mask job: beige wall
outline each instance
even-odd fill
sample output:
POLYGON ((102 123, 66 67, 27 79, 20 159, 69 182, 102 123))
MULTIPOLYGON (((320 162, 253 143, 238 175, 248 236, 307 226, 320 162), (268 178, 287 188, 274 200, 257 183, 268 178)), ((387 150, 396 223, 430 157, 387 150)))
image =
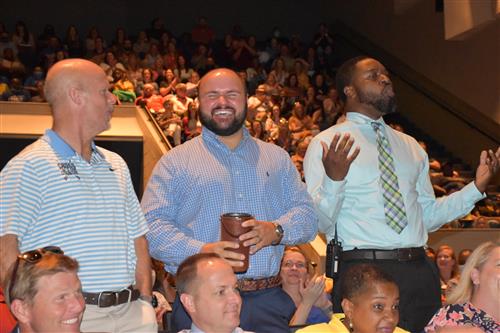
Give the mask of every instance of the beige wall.
MULTIPOLYGON (((446 41, 444 30, 444 14, 435 12, 434 1, 424 0, 376 0, 329 1, 325 0, 323 5, 325 20, 339 19, 428 78, 478 110, 500 125, 500 22, 499 18, 464 36, 462 40, 446 41)), ((491 0, 475 0, 489 2, 491 0)))

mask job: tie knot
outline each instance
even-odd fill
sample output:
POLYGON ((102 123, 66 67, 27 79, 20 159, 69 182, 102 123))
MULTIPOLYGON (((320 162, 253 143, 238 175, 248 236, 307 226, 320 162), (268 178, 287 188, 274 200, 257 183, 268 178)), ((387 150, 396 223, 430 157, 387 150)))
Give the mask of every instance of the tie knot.
POLYGON ((376 122, 371 122, 371 124, 372 128, 376 131, 380 130, 380 128, 382 125, 380 123, 376 122))

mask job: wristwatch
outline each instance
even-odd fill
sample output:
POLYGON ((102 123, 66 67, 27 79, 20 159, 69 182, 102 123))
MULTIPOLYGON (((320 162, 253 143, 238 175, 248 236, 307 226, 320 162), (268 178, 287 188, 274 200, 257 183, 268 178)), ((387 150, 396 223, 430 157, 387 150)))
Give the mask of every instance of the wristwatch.
POLYGON ((282 239, 284 234, 284 230, 282 226, 280 224, 273 222, 273 223, 275 227, 275 231, 276 235, 278 238, 276 241, 272 242, 272 245, 276 245, 280 244, 280 243, 282 239))
POLYGON ((152 296, 144 295, 140 295, 139 298, 140 300, 150 303, 152 302, 152 296))
POLYGON ((153 294, 152 296, 142 295, 138 298, 141 300, 151 304, 155 309, 158 305, 158 301, 155 295, 153 294))

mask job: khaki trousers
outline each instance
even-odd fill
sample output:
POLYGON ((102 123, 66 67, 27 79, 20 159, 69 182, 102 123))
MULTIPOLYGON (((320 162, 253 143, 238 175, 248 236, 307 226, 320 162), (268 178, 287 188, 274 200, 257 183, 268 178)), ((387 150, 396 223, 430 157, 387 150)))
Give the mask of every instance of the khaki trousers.
POLYGON ((132 302, 116 306, 104 308, 100 308, 96 305, 86 305, 80 330, 83 332, 103 332, 116 333, 120 332, 149 333, 157 333, 158 329, 156 319, 155 311, 151 304, 141 300, 137 300, 132 302))

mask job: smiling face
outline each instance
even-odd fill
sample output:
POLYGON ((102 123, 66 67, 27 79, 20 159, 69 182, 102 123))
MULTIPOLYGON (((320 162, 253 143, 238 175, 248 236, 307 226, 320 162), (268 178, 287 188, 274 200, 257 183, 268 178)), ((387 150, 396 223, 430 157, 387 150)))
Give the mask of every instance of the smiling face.
POLYGON ((246 116, 246 96, 242 81, 236 73, 227 69, 216 69, 205 75, 200 82, 199 88, 200 110, 200 120, 204 126, 216 134, 222 136, 229 136, 241 130, 246 116))
POLYGON ((170 69, 166 69, 165 72, 165 77, 169 83, 170 82, 173 81, 173 80, 175 76, 172 70, 170 69))
POLYGON ((299 284, 301 280, 304 282, 306 281, 308 273, 306 259, 301 253, 293 251, 286 251, 283 257, 280 274, 284 285, 292 285, 299 284))
POLYGON ((33 303, 27 307, 27 322, 21 323, 30 328, 34 332, 80 332, 80 325, 82 318, 85 305, 81 289, 81 285, 76 272, 61 272, 55 274, 41 277, 38 282, 38 291, 33 300, 33 303))
POLYGON ((361 104, 363 113, 375 119, 383 115, 395 112, 397 106, 392 84, 387 71, 383 65, 376 60, 368 58, 360 61, 356 64, 350 88, 354 91, 346 95, 361 104))
POLYGON ((208 259, 197 264, 197 277, 195 283, 196 288, 191 295, 185 294, 181 295, 181 299, 185 307, 192 318, 195 325, 205 332, 232 332, 239 325, 240 319, 240 313, 242 301, 236 286, 237 280, 230 265, 222 259, 208 259))
POLYGON ((436 262, 440 270, 451 270, 453 267, 455 263, 454 254, 452 249, 450 248, 445 248, 439 251, 438 252, 436 258, 436 262))
POLYGON ((396 285, 390 282, 374 282, 372 286, 365 291, 357 295, 351 300, 344 299, 342 305, 347 317, 351 320, 353 327, 355 333, 392 333, 396 327, 399 320, 399 291, 396 285))

